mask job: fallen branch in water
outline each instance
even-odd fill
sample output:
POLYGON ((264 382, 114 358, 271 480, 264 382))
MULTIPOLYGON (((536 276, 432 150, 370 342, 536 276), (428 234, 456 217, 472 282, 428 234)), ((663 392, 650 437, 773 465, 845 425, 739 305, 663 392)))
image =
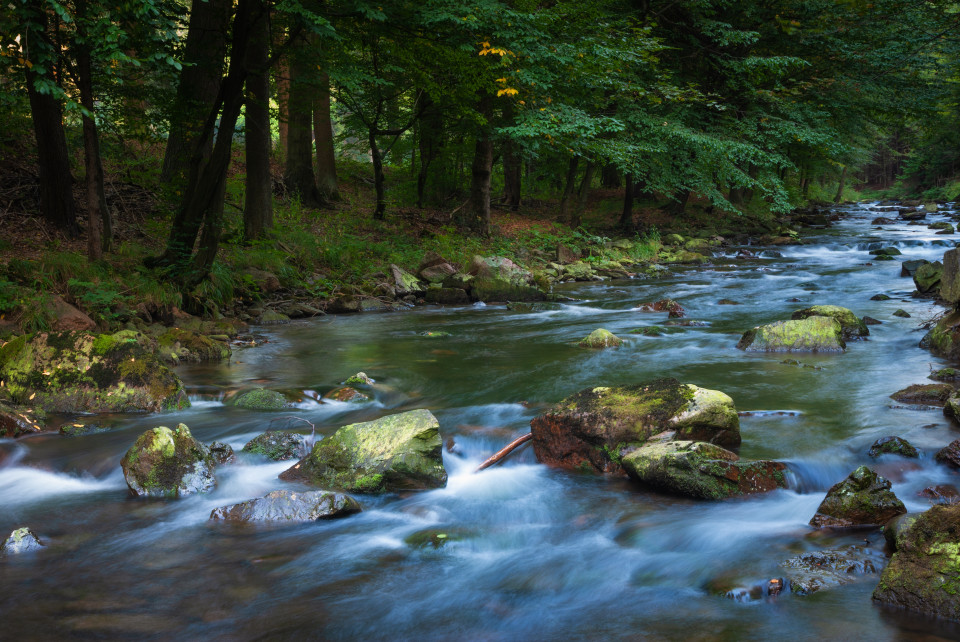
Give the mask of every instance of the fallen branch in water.
POLYGON ((479 472, 489 467, 499 463, 509 455, 516 449, 528 441, 532 439, 532 433, 527 433, 512 442, 489 458, 480 465, 473 473, 479 472))

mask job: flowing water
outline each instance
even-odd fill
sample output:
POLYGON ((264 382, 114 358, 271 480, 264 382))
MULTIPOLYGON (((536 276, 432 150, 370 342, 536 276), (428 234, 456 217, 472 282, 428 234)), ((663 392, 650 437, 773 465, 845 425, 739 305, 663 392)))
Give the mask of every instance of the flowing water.
POLYGON ((0 533, 28 524, 48 546, 42 552, 0 561, 0 638, 322 639, 770 639, 958 639, 960 627, 878 607, 869 598, 878 576, 814 594, 738 601, 724 596, 726 589, 756 585, 785 574, 778 563, 803 551, 868 542, 878 555, 884 545, 878 530, 818 533, 807 525, 828 487, 865 462, 879 468, 911 511, 929 507, 918 490, 959 478, 933 462, 934 451, 959 436, 940 411, 900 408, 888 396, 946 364, 918 347, 918 323, 941 310, 928 300, 912 298, 912 279, 900 277, 900 262, 871 261, 868 250, 893 244, 909 259, 937 260, 955 241, 923 226, 870 226, 875 213, 853 205, 838 224, 807 237, 807 244, 743 260, 719 253, 711 267, 674 269, 662 278, 564 285, 557 290, 578 300, 556 311, 520 314, 496 305, 421 309, 413 312, 332 317, 270 329, 267 345, 235 352, 231 363, 179 369, 196 401, 191 409, 169 415, 106 417, 112 431, 75 438, 45 435, 0 444, 8 456, 0 466, 0 533), (244 385, 323 393, 361 369, 377 380, 375 402, 360 405, 303 400, 291 414, 314 423, 322 436, 342 425, 414 408, 429 408, 439 418, 443 439, 454 438, 457 454, 443 453, 450 480, 446 489, 389 497, 361 497, 365 512, 346 519, 292 527, 240 527, 207 521, 212 509, 289 486, 276 478, 289 464, 250 458, 220 469, 215 492, 173 502, 130 499, 118 463, 140 432, 158 424, 186 423, 200 440, 224 440, 237 449, 265 428, 304 428, 285 416, 224 407, 222 393, 244 385), (478 475, 471 472, 484 458, 529 429, 529 421, 550 404, 587 386, 637 382, 664 376, 727 392, 743 415, 741 456, 781 459, 790 466, 792 488, 745 499, 708 503, 661 495, 632 482, 554 470, 536 463, 529 449, 478 475), (814 303, 838 304, 881 320, 865 342, 852 342, 840 355, 747 354, 734 348, 742 331, 814 303), (639 312, 636 305, 668 296, 681 302, 691 318, 709 324, 654 338, 628 334, 629 329, 664 323, 666 314, 639 312), (921 460, 871 459, 865 453, 875 438, 900 434, 922 450, 921 460), (618 350, 589 351, 573 343, 599 326, 630 339, 618 350), (446 546, 415 548, 404 539, 427 529, 448 534, 446 546), (880 291, 894 297, 886 302, 869 300, 880 291), (908 319, 891 316, 898 307, 913 315, 908 319), (424 331, 448 331, 449 336, 421 336, 424 331))

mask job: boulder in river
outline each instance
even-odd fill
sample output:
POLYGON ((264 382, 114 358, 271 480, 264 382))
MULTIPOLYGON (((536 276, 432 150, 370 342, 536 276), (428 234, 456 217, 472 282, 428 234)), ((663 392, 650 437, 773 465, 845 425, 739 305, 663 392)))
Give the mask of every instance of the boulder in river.
POLYGON ((915 458, 919 457, 919 453, 914 446, 904 439, 898 436, 888 436, 878 439, 873 443, 868 452, 869 456, 874 457, 878 457, 885 454, 893 454, 911 458, 915 458))
POLYGON ((621 465, 628 475, 656 489, 692 498, 715 500, 741 495, 768 491, 786 487, 784 463, 769 461, 741 461, 735 453, 713 444, 690 441, 655 441, 629 450, 622 456, 621 465))
POLYGON ((582 347, 593 348, 619 347, 624 341, 607 330, 602 328, 595 330, 578 342, 578 345, 582 347))
POLYGON ((937 260, 937 262, 929 263, 919 266, 913 276, 914 283, 918 291, 922 294, 935 293, 939 290, 943 269, 943 264, 937 260))
POLYGON ((11 406, 0 402, 0 438, 16 438, 26 435, 35 434, 43 431, 45 412, 21 406, 11 406))
POLYGON ((950 304, 955 305, 960 302, 960 250, 956 248, 946 251, 943 258, 943 268, 941 278, 939 295, 941 299, 950 304))
POLYGON ((918 269, 922 266, 930 263, 929 261, 921 259, 909 260, 901 262, 901 277, 913 277, 918 269))
POLYGON ((236 460, 235 452, 231 446, 225 442, 215 441, 208 445, 211 455, 216 463, 219 465, 234 463, 236 460))
POLYGON ((906 508, 891 490, 891 483, 865 466, 860 466, 845 479, 832 486, 810 522, 815 528, 832 527, 850 527, 866 525, 882 525, 894 517, 906 512, 906 508))
POLYGON ((935 456, 936 461, 944 464, 956 469, 960 469, 960 439, 959 439, 952 442, 937 452, 935 456))
POLYGON ((960 359, 960 312, 953 311, 939 319, 936 324, 920 341, 920 347, 929 349, 934 355, 955 361, 960 359))
POLYGON ((855 340, 865 337, 869 334, 869 330, 862 320, 855 315, 850 309, 833 305, 816 305, 811 307, 795 311, 791 316, 791 320, 799 320, 814 317, 827 317, 836 320, 841 326, 842 335, 844 340, 855 340))
POLYGON ((283 410, 287 408, 289 404, 283 394, 269 389, 258 388, 239 394, 233 401, 232 405, 241 408, 251 410, 283 410))
POLYGON ((708 442, 725 447, 734 447, 740 444, 739 419, 732 399, 724 393, 682 383, 672 377, 632 385, 587 388, 565 399, 531 421, 534 451, 539 461, 564 468, 612 473, 623 473, 620 463, 622 455, 627 449, 639 446, 664 433, 676 439, 708 442))
POLYGON ((173 430, 163 425, 144 432, 126 453, 121 461, 124 477, 131 492, 137 496, 160 497, 177 497, 190 494, 208 492, 217 486, 214 474, 216 463, 208 447, 196 440, 186 425, 181 423, 173 430))
POLYGON ((918 496, 926 498, 930 500, 934 503, 947 503, 951 504, 960 503, 960 491, 957 487, 950 484, 939 484, 926 487, 917 493, 918 496))
POLYGON ((820 590, 842 585, 856 581, 865 575, 876 574, 886 561, 882 554, 862 546, 851 546, 843 548, 823 550, 804 553, 784 561, 781 565, 785 570, 791 594, 808 595, 820 590))
POLYGON ((389 265, 389 280, 388 284, 393 288, 396 296, 400 297, 419 294, 423 291, 425 286, 417 277, 394 264, 389 265))
POLYGON ((912 314, 911 316, 909 313, 902 309, 896 309, 891 315, 900 318, 911 318, 912 314))
POLYGON ((467 273, 475 278, 472 281, 472 293, 477 300, 485 302, 496 301, 504 302, 511 301, 541 301, 547 298, 545 293, 533 284, 533 274, 504 257, 488 257, 474 256, 467 273))
POLYGON ((890 256, 898 256, 903 253, 896 247, 891 246, 889 247, 882 248, 869 251, 869 254, 875 256, 885 255, 890 256))
POLYGON ((960 392, 952 392, 945 402, 943 411, 945 416, 954 420, 960 423, 960 392))
POLYGON ((873 594, 873 599, 881 603, 898 606, 910 610, 951 619, 960 619, 960 511, 960 505, 938 505, 921 514, 900 537, 900 543, 888 566, 883 572, 878 585, 873 594))
POLYGON ((281 461, 304 458, 309 452, 310 446, 307 437, 302 434, 268 430, 245 444, 242 448, 242 452, 262 455, 274 461, 281 461))
POLYGON ((814 316, 809 318, 798 320, 780 321, 756 327, 744 333, 736 347, 746 351, 769 352, 844 352, 845 346, 841 324, 831 317, 814 316))
POLYGON ((373 385, 376 381, 371 378, 364 372, 359 372, 353 375, 352 375, 342 382, 345 385, 353 386, 358 385, 373 385))
POLYGON ((947 401, 954 392, 953 386, 943 383, 935 383, 933 384, 916 384, 909 386, 890 395, 891 398, 902 403, 943 407, 947 401))
POLYGON ((335 389, 325 394, 322 398, 343 402, 362 402, 371 400, 369 396, 349 386, 344 386, 335 389))
POLYGON ((0 542, 0 555, 17 555, 38 550, 44 546, 35 534, 27 527, 22 527, 15 530, 2 542, 0 542))
POLYGON ((442 459, 442 444, 437 420, 427 409, 421 409, 387 416, 368 422, 347 425, 315 444, 311 452, 298 463, 279 475, 282 480, 303 481, 317 486, 355 492, 371 493, 438 488, 446 485, 447 475, 442 459))
POLYGON ((323 490, 305 491, 278 490, 269 493, 263 497, 228 506, 215 509, 211 512, 210 519, 240 523, 261 522, 290 523, 299 523, 345 517, 362 511, 360 504, 350 496, 323 490))
POLYGON ((947 367, 934 371, 927 377, 935 381, 946 382, 956 382, 960 381, 960 370, 951 367, 947 367))
POLYGON ((886 544, 890 551, 896 551, 902 544, 903 540, 903 536, 909 528, 916 520, 920 513, 905 513, 892 519, 885 524, 882 530, 886 544))
POLYGON ((138 332, 126 330, 113 334, 96 335, 89 332, 46 332, 16 337, 0 348, 0 376, 12 400, 53 412, 146 412, 188 407, 189 403, 180 379, 148 349, 149 339, 138 332))

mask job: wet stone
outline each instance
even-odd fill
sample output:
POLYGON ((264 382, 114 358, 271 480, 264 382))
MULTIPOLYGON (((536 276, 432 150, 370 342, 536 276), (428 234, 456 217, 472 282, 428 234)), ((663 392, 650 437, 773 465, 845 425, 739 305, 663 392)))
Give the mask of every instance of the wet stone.
POLYGON ((13 531, 0 545, 0 556, 7 555, 17 555, 40 550, 43 546, 38 537, 27 527, 22 527, 13 531))
POLYGON ((345 517, 362 511, 361 506, 356 500, 347 495, 321 490, 304 492, 284 490, 276 490, 263 497, 229 506, 213 509, 209 519, 243 523, 257 522, 298 523, 345 517))
POLYGON ((277 431, 266 431, 245 444, 241 452, 262 455, 274 461, 282 461, 302 458, 310 452, 310 445, 306 436, 302 434, 277 431))
POLYGON ((876 440, 870 448, 868 454, 872 457, 878 457, 885 454, 893 454, 911 458, 917 458, 919 454, 915 447, 905 440, 898 436, 888 436, 876 440))
POLYGON ((208 447, 212 456, 218 465, 233 463, 237 460, 233 449, 229 444, 219 441, 211 442, 208 447))

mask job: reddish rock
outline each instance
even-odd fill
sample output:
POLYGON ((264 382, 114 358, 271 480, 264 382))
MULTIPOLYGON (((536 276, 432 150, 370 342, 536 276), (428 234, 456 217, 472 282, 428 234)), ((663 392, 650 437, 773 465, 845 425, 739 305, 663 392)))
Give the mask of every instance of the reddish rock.
POLYGON ((938 503, 958 503, 960 500, 960 493, 956 487, 952 485, 938 485, 931 486, 919 491, 918 496, 934 500, 938 503))
POLYGON ((942 463, 954 468, 960 468, 960 438, 950 443, 949 445, 938 451, 935 457, 938 462, 942 463))
POLYGON ((92 330, 96 327, 96 323, 87 315, 58 296, 54 296, 50 301, 46 309, 54 319, 52 325, 52 329, 59 332, 82 331, 92 330))

